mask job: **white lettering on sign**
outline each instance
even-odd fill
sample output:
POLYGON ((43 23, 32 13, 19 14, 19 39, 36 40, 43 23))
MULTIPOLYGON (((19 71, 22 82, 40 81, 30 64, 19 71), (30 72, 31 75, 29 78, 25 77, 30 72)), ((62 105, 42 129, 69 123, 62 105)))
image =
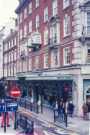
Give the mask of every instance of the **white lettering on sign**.
POLYGON ((18 104, 11 103, 6 105, 12 107, 18 106, 16 105, 18 104))

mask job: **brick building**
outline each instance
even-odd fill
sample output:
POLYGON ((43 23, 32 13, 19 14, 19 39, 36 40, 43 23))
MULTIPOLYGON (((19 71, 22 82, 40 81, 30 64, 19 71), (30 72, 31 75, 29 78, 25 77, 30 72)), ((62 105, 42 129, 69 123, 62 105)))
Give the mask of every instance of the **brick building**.
POLYGON ((5 77, 8 81, 15 80, 16 76, 16 69, 17 55, 17 46, 18 40, 17 35, 17 31, 16 31, 12 29, 11 29, 9 34, 7 35, 3 41, 3 77, 5 77))
MULTIPOLYGON (((75 106, 75 112, 78 112, 78 114, 82 114, 82 105, 85 101, 90 99, 90 72, 89 68, 90 58, 90 46, 89 48, 90 40, 90 0, 83 0, 79 2, 79 0, 20 0, 18 6, 16 10, 18 22, 18 31, 17 58, 16 63, 8 64, 4 64, 5 67, 12 67, 13 71, 10 71, 10 77, 13 74, 15 66, 13 67, 13 64, 17 64, 16 75, 17 79, 18 77, 18 82, 23 92, 23 96, 28 96, 36 102, 43 98, 43 105, 49 106, 53 106, 56 100, 60 100, 62 97, 64 101, 72 100, 75 106)), ((7 76, 9 76, 9 72, 10 68, 6 68, 8 73, 7 76)), ((4 73, 6 69, 4 68, 4 73)), ((5 58, 5 52, 4 55, 5 58)))

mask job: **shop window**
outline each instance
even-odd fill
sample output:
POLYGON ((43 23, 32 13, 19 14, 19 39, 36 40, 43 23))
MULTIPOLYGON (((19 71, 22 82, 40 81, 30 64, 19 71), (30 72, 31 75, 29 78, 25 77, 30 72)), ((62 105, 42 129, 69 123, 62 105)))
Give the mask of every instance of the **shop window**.
POLYGON ((87 34, 90 35, 90 12, 87 12, 87 34))
POLYGON ((90 48, 88 48, 87 51, 87 62, 90 63, 90 48))
POLYGON ((38 23, 40 23, 39 16, 38 14, 36 17, 36 30, 38 28, 40 24, 38 23))

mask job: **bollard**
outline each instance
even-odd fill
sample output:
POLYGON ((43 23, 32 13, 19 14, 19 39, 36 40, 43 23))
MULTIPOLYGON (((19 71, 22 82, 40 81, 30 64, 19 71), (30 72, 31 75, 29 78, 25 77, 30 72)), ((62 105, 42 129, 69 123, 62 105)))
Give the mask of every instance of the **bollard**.
POLYGON ((6 111, 4 114, 4 132, 6 132, 6 111))
POLYGON ((14 127, 15 131, 17 127, 17 120, 16 122, 17 118, 17 114, 15 110, 15 116, 14 127))
POLYGON ((64 116, 65 125, 67 128, 67 113, 65 113, 64 116))

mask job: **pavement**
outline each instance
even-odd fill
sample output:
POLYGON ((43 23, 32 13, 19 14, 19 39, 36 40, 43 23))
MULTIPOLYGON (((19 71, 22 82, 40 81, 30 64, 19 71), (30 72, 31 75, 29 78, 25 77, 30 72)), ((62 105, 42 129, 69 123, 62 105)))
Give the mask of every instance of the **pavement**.
POLYGON ((0 135, 16 135, 19 131, 18 130, 14 130, 14 121, 10 119, 10 127, 8 127, 6 128, 6 132, 4 132, 4 128, 1 127, 1 123, 2 117, 0 117, 0 135))
MULTIPOLYGON (((34 123, 34 135, 90 135, 90 132, 87 130, 90 130, 89 125, 88 126, 89 121, 85 121, 81 118, 79 118, 75 117, 70 119, 69 117, 68 126, 66 129, 65 126, 60 125, 60 123, 54 123, 52 117, 53 116, 51 112, 49 111, 45 112, 47 113, 44 112, 44 114, 39 113, 39 114, 34 113, 30 111, 20 107, 19 110, 19 112, 25 115, 27 115, 27 117, 31 117, 29 118, 33 119, 34 123)), ((22 130, 20 129, 14 130, 14 123, 13 119, 11 120, 10 121, 10 126, 11 127, 7 128, 7 132, 5 133, 4 134, 4 129, 0 127, 0 135, 25 135, 21 133, 22 130)), ((0 123, 1 121, 1 116, 0 118, 0 123)))
POLYGON ((33 112, 32 112, 29 110, 22 108, 20 108, 20 111, 25 113, 31 117, 33 117, 34 120, 36 124, 35 124, 37 128, 37 124, 38 125, 38 129, 40 129, 40 127, 43 127, 43 131, 48 133, 45 133, 45 135, 90 135, 90 121, 86 120, 88 121, 86 121, 79 117, 68 118, 68 127, 65 127, 65 125, 60 123, 61 122, 55 122, 55 124, 53 120, 53 116, 52 112, 46 110, 42 111, 45 113, 41 114, 42 113, 37 114, 33 112))

